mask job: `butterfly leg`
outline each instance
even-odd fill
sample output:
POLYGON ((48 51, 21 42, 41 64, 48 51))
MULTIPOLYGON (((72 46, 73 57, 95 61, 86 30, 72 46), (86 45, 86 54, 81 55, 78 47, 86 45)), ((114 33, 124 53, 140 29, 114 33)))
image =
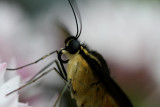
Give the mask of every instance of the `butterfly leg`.
POLYGON ((21 69, 26 67, 37 63, 42 60, 43 60, 48 57, 55 53, 59 54, 58 53, 58 51, 56 50, 52 52, 50 52, 50 53, 43 56, 37 60, 35 61, 20 67, 14 68, 8 68, 5 70, 16 70, 21 69))
POLYGON ((50 71, 55 70, 58 75, 64 80, 65 80, 66 83, 67 79, 64 77, 63 72, 58 62, 58 60, 55 60, 51 62, 46 66, 39 72, 30 80, 25 84, 14 90, 6 95, 7 96, 25 87, 35 82, 50 72, 50 71), (58 68, 58 70, 54 67, 50 69, 45 72, 44 71, 54 63, 55 62, 58 68), (43 72, 45 73, 42 73, 43 72))

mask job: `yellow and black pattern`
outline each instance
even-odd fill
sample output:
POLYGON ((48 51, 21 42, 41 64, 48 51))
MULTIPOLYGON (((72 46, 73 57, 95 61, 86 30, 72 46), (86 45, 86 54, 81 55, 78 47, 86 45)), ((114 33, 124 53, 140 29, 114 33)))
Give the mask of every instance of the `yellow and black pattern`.
POLYGON ((125 94, 123 92, 118 86, 111 78, 110 75, 109 70, 105 61, 101 55, 94 51, 90 51, 85 47, 81 46, 80 50, 75 54, 71 54, 68 52, 64 50, 63 51, 64 54, 68 57, 69 61, 67 64, 67 78, 69 82, 70 80, 70 87, 72 98, 76 99, 76 100, 78 107, 132 107, 132 105, 125 94))

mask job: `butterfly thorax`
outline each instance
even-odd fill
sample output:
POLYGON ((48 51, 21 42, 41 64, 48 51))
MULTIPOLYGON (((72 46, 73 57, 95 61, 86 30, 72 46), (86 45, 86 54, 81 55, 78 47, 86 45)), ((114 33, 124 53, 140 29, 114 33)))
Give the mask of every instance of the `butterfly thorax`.
MULTIPOLYGON (((73 98, 76 100, 78 107, 118 107, 116 103, 114 101, 109 95, 106 91, 103 85, 99 80, 93 73, 91 69, 86 61, 78 51, 76 54, 70 54, 66 53, 69 59, 69 61, 67 65, 67 77, 70 82, 70 86, 71 94, 72 98, 73 98)), ((95 58, 98 62, 98 59, 89 53, 88 52, 85 48, 84 50, 82 46, 81 48, 81 51, 84 51, 85 54, 91 56, 89 57, 95 58)))

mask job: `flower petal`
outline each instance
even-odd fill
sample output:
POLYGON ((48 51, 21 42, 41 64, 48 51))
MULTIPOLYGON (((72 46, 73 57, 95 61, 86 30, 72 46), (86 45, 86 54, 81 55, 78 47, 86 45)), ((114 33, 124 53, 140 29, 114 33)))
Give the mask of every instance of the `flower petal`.
POLYGON ((5 95, 12 91, 18 88, 20 84, 20 77, 18 76, 15 77, 9 80, 0 87, 0 107, 18 107, 18 96, 17 92, 14 93, 8 96, 5 95))
POLYGON ((2 63, 1 65, 0 63, 0 86, 3 84, 4 80, 4 76, 7 64, 6 63, 2 63))
POLYGON ((27 102, 26 104, 22 103, 20 103, 19 102, 18 107, 30 107, 32 106, 28 106, 27 102))
MULTIPOLYGON (((14 77, 18 75, 17 71, 15 70, 16 71, 12 71, 6 72, 5 77, 6 80, 10 80, 9 79, 14 77)), ((13 57, 9 62, 8 64, 7 62, 7 67, 10 68, 16 68, 16 59, 13 57)))

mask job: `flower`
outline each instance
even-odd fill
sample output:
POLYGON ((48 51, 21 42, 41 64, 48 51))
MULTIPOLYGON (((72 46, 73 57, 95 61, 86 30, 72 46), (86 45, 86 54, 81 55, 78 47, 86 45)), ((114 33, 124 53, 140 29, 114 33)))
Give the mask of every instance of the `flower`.
POLYGON ((19 86, 20 88, 20 77, 21 76, 17 75, 10 79, 6 81, 5 76, 6 78, 6 68, 7 64, 5 63, 1 63, 0 66, 0 100, 1 98, 0 103, 0 107, 32 107, 27 105, 29 104, 20 103, 18 100, 19 96, 17 92, 14 93, 7 96, 5 95, 12 91, 18 88, 19 86))

